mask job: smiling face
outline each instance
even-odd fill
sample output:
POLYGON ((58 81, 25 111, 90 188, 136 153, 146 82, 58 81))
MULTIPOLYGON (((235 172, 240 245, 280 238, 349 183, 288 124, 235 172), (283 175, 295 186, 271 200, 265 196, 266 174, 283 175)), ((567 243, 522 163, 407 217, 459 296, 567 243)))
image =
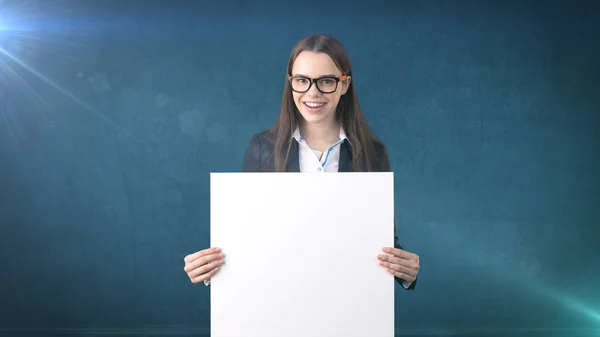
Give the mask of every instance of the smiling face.
POLYGON ((339 81, 336 89, 336 81, 333 77, 342 77, 342 73, 338 68, 330 56, 325 53, 317 53, 309 51, 303 51, 298 56, 294 62, 292 69, 291 75, 295 77, 292 81, 292 86, 297 88, 310 83, 307 80, 297 77, 302 76, 308 78, 315 79, 328 76, 332 77, 331 79, 325 78, 313 84, 307 92, 301 93, 293 91, 293 98, 296 106, 303 118, 308 123, 331 123, 335 121, 335 114, 337 106, 342 95, 346 93, 351 77, 347 77, 345 81, 339 81), (317 83, 322 90, 327 92, 335 88, 335 91, 328 93, 323 93, 318 90, 317 83))

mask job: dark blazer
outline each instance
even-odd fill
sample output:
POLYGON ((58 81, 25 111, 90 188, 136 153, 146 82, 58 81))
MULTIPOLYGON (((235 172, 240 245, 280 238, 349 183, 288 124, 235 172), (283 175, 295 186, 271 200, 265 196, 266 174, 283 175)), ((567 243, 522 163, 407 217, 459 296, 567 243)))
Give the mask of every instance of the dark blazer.
MULTIPOLYGON (((253 135, 245 152, 242 171, 245 172, 274 172, 274 162, 271 157, 274 149, 274 145, 273 140, 268 131, 253 135)), ((339 172, 353 172, 352 165, 352 153, 350 144, 346 139, 340 146, 339 172)), ((287 172, 300 172, 299 165, 299 143, 294 139, 292 139, 292 145, 287 167, 287 172)), ((384 172, 391 172, 388 153, 383 143, 376 142, 376 152, 378 156, 381 156, 383 165, 379 171, 384 172)), ((395 248, 403 249, 398 240, 396 233, 396 222, 394 219, 394 244, 395 248)), ((415 288, 417 279, 406 289, 411 290, 415 288)), ((395 277, 396 281, 402 286, 402 279, 395 277)))

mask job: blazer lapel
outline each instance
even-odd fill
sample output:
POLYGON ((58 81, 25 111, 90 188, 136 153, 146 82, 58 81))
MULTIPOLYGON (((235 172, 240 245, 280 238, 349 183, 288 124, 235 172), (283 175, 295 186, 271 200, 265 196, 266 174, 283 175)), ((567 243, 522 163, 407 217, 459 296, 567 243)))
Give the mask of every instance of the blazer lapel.
POLYGON ((288 160, 287 168, 287 172, 300 172, 299 163, 299 145, 296 139, 292 139, 292 144, 288 160))
POLYGON ((346 139, 341 145, 340 151, 339 166, 338 171, 341 172, 353 172, 352 167, 352 156, 351 147, 348 141, 346 139))

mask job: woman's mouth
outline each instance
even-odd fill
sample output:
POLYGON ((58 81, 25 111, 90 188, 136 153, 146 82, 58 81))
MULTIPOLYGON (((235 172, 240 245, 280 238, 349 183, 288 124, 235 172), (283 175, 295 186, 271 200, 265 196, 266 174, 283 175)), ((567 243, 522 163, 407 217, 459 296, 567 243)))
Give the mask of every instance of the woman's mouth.
POLYGON ((308 112, 312 113, 316 113, 322 110, 326 103, 322 102, 303 102, 303 103, 306 108, 308 112))

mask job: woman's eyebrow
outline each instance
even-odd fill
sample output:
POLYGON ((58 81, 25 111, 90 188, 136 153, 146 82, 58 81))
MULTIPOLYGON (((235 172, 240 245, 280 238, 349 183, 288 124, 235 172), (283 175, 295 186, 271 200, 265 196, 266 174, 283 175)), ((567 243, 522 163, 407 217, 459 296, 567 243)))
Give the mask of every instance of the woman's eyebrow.
MULTIPOLYGON (((338 75, 330 74, 323 74, 325 75, 321 75, 317 77, 314 78, 329 77, 339 77, 338 75)), ((292 76, 298 76, 310 78, 310 76, 298 73, 292 76)))

